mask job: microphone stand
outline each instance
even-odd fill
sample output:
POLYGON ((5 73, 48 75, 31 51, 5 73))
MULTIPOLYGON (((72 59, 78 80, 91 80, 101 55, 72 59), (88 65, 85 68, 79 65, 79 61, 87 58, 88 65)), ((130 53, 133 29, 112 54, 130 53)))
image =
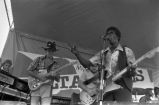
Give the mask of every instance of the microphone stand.
POLYGON ((106 58, 106 55, 104 51, 105 49, 105 42, 104 40, 103 51, 101 51, 100 55, 101 63, 102 67, 101 65, 100 79, 100 86, 99 99, 99 104, 102 105, 103 105, 103 93, 104 85, 105 81, 104 78, 106 74, 105 73, 105 64, 106 60, 105 62, 106 58))

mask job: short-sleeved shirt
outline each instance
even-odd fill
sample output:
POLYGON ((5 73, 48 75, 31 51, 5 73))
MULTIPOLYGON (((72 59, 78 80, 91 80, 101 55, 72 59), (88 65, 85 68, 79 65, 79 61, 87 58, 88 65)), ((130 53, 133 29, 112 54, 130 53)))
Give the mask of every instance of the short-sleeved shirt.
POLYGON ((39 56, 41 57, 37 57, 29 66, 27 70, 30 71, 38 73, 42 72, 46 72, 44 73, 49 72, 51 71, 46 71, 48 67, 48 66, 52 65, 53 68, 56 68, 58 65, 56 61, 55 61, 53 57, 51 58, 50 59, 51 63, 50 61, 50 64, 46 64, 45 59, 46 61, 46 56, 39 56))
MULTIPOLYGON (((93 62, 97 63, 101 63, 101 55, 104 55, 105 52, 105 58, 106 56, 105 61, 105 70, 108 70, 108 72, 114 74, 112 73, 116 72, 116 68, 118 61, 119 51, 124 51, 123 47, 119 44, 115 50, 113 51, 115 52, 111 52, 110 48, 109 47, 106 49, 101 51, 101 54, 97 55, 96 56, 94 61, 93 62)), ((135 61, 135 56, 133 52, 130 48, 126 47, 125 46, 125 50, 127 58, 127 63, 130 64, 134 63, 135 61)))
MULTIPOLYGON (((58 64, 54 59, 53 57, 49 58, 50 61, 48 65, 45 61, 46 60, 46 56, 39 56, 41 57, 37 57, 29 66, 27 70, 32 72, 45 74, 45 73, 49 72, 47 69, 49 65, 53 64, 51 69, 53 70, 57 68, 58 68, 58 64)), ((31 96, 38 96, 45 97, 49 97, 53 94, 51 94, 52 89, 51 91, 51 85, 46 84, 46 85, 41 86, 40 88, 35 91, 34 90, 31 94, 31 96)))
MULTIPOLYGON (((119 44, 115 50, 113 51, 115 52, 111 52, 110 48, 109 47, 106 49, 101 51, 101 53, 100 53, 93 58, 96 58, 92 61, 96 63, 101 63, 101 58, 103 59, 105 56, 104 67, 105 65, 105 70, 109 72, 108 73, 107 75, 109 76, 114 75, 119 72, 120 72, 117 68, 116 70, 117 66, 119 53, 119 51, 124 51, 123 47, 119 44)), ((135 56, 133 52, 130 48, 126 47, 125 46, 125 51, 127 58, 126 56, 127 60, 127 64, 131 64, 135 62, 135 56)), ((117 84, 109 84, 111 85, 107 86, 107 90, 105 91, 109 91, 114 90, 119 88, 123 88, 119 85, 117 84)))

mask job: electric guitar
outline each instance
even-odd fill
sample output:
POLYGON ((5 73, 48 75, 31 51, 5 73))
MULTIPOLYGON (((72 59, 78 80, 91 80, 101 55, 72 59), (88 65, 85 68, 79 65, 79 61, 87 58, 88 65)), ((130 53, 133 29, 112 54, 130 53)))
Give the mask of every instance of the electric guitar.
MULTIPOLYGON (((112 88, 112 84, 116 84, 113 82, 115 81, 122 77, 122 75, 126 73, 127 72, 129 67, 126 67, 126 68, 120 71, 120 72, 113 76, 109 76, 108 81, 109 79, 109 83, 106 85, 105 83, 103 91, 105 93, 109 91, 117 89, 118 88, 112 88)), ((82 103, 83 104, 87 105, 91 105, 97 98, 97 94, 98 95, 97 93, 95 97, 94 95, 93 97, 88 94, 87 92, 83 91, 80 93, 80 99, 82 103)), ((151 58, 156 54, 154 53, 159 52, 159 47, 158 47, 156 48, 155 48, 151 50, 136 60, 132 65, 136 65, 140 62, 147 58, 151 58)), ((85 81, 86 83, 90 83, 91 81, 95 79, 95 77, 96 77, 99 76, 99 73, 96 73, 94 76, 94 77, 90 78, 90 79, 85 81)))
MULTIPOLYGON (((40 80, 30 76, 28 79, 28 85, 30 89, 30 90, 34 91, 38 89, 42 86, 46 84, 52 83, 52 80, 51 79, 47 79, 44 81, 40 81, 40 80)), ((54 75, 53 74, 58 72, 64 68, 65 68, 71 65, 78 63, 78 61, 75 61, 71 62, 67 64, 66 64, 61 67, 49 72, 50 73, 48 73, 45 75, 52 76, 53 76, 53 80, 57 80, 58 78, 59 77, 54 77, 54 75)))

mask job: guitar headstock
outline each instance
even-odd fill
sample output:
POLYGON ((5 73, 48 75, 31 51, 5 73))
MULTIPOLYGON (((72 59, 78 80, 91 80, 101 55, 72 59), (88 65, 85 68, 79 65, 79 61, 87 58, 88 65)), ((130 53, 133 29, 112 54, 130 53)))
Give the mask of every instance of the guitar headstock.
POLYGON ((151 57, 155 56, 156 53, 159 52, 159 47, 157 47, 151 50, 145 54, 145 57, 149 58, 153 58, 151 57))

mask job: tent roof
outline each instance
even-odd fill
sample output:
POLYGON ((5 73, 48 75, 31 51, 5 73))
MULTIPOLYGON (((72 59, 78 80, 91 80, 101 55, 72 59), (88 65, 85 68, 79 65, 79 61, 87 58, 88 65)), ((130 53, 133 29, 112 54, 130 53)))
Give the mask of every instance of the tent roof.
MULTIPOLYGON (((110 26, 118 26, 122 33, 122 40, 121 40, 123 44, 128 46, 133 49, 137 57, 137 58, 151 49, 159 45, 158 37, 159 39, 159 30, 158 32, 159 24, 159 0, 11 0, 12 7, 13 13, 13 17, 16 30, 27 33, 37 36, 48 38, 62 42, 76 44, 84 48, 92 49, 97 51, 102 48, 102 41, 99 37, 104 34, 106 28, 110 26)), ((154 60, 146 61, 152 65, 157 66, 159 57, 157 56, 154 60)))

